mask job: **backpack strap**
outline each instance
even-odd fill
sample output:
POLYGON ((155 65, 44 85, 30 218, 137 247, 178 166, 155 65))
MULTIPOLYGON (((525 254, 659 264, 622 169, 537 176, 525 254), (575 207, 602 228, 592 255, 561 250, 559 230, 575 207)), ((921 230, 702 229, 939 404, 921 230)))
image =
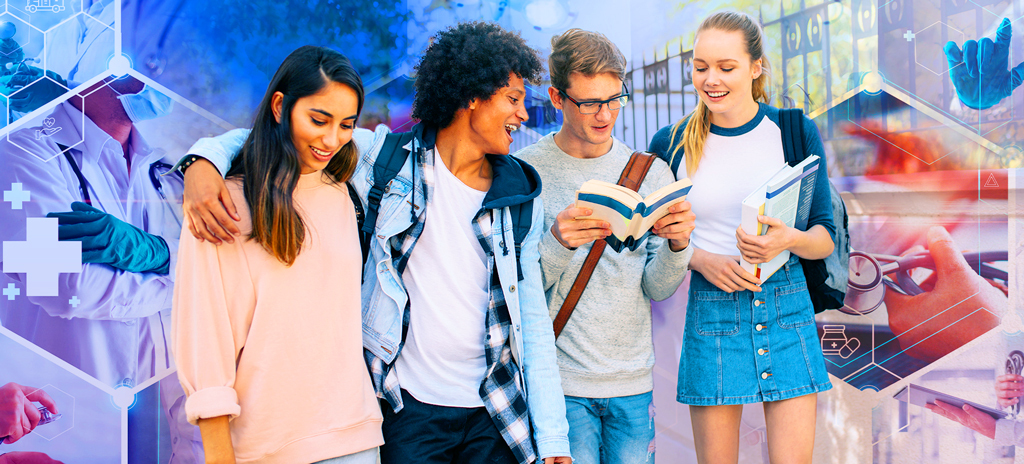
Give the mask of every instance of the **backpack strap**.
POLYGON ((517 279, 521 282, 524 278, 521 261, 521 252, 523 243, 532 226, 533 208, 533 201, 532 199, 524 203, 513 205, 509 207, 512 220, 514 244, 517 272, 517 279))
POLYGON ((355 189, 350 182, 345 182, 346 186, 355 209, 357 224, 357 230, 359 237, 362 260, 364 267, 368 257, 370 240, 369 239, 370 235, 363 233, 362 229, 365 222, 365 212, 355 189))
POLYGON ((804 160, 807 156, 803 149, 803 109, 795 108, 790 109, 783 109, 779 111, 779 124, 782 135, 782 139, 785 161, 791 166, 795 166, 804 160))
POLYGON ((373 168, 373 184, 368 194, 368 199, 365 211, 364 221, 360 229, 361 235, 366 235, 367 239, 373 235, 381 200, 389 182, 396 177, 408 158, 410 151, 402 148, 413 139, 413 132, 404 132, 402 133, 391 133, 386 136, 384 144, 375 161, 373 168))
POLYGON ((365 264, 368 258, 370 244, 375 231, 375 226, 381 200, 389 182, 395 178, 408 158, 410 152, 402 148, 414 137, 410 131, 403 133, 391 133, 386 136, 384 144, 375 161, 373 168, 373 174, 374 182, 368 194, 368 200, 365 206, 361 204, 358 195, 350 183, 346 183, 356 211, 358 230, 363 264, 365 264))
MULTIPOLYGON (((561 333, 578 303, 607 245, 607 240, 596 240, 593 244, 569 292, 553 322, 554 335, 556 339, 561 333)), ((634 152, 620 176, 618 185, 626 187, 634 191, 638 191, 657 155, 649 153, 634 152)))

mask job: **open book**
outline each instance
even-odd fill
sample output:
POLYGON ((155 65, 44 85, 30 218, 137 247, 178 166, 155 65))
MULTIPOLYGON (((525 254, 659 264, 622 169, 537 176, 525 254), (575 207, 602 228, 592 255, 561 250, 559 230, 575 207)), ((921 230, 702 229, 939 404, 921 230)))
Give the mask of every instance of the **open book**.
MULTIPOLYGON (((796 166, 784 165, 766 182, 754 190, 742 202, 741 226, 745 233, 752 235, 765 235, 769 227, 758 222, 757 216, 762 215, 778 219, 790 227, 805 231, 809 215, 820 158, 815 155, 811 155, 796 166)), ((785 250, 766 263, 753 264, 741 259, 741 266, 763 282, 788 261, 791 252, 785 250)))
POLYGON ((619 253, 624 247, 634 251, 645 241, 655 223, 667 214, 671 206, 684 201, 692 185, 688 177, 660 188, 645 198, 635 191, 612 183, 596 180, 591 180, 584 183, 577 192, 576 207, 590 208, 594 214, 577 219, 601 219, 611 224, 612 234, 605 239, 610 247, 619 253))

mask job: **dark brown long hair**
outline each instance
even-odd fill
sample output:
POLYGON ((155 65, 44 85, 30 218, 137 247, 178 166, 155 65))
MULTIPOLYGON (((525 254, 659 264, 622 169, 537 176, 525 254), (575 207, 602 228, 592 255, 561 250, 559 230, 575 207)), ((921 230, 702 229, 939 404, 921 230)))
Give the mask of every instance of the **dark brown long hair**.
MULTIPOLYGON (((244 143, 240 153, 229 170, 227 177, 241 177, 245 199, 251 213, 252 229, 249 238, 262 245, 269 253, 288 266, 294 263, 302 247, 305 236, 305 226, 293 203, 292 195, 301 173, 301 165, 292 139, 291 114, 296 101, 304 97, 318 93, 331 81, 345 85, 353 90, 358 96, 357 116, 362 109, 364 97, 361 79, 347 58, 340 53, 323 47, 303 46, 292 52, 283 62, 275 74, 257 110, 251 131, 244 143), (276 91, 284 95, 279 124, 274 116, 271 104, 276 91)), ((335 182, 346 182, 355 170, 357 156, 354 141, 348 141, 330 161, 323 171, 335 182)))

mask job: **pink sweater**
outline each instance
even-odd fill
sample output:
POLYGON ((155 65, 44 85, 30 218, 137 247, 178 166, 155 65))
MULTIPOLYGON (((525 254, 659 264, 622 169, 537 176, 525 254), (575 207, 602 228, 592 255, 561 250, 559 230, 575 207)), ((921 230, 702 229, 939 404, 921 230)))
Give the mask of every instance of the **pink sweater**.
POLYGON ((243 233, 233 244, 214 245, 194 239, 185 227, 182 232, 174 293, 172 334, 179 379, 188 397, 185 408, 189 422, 230 414, 232 439, 238 463, 308 463, 359 452, 382 444, 381 414, 362 355, 360 295, 361 255, 353 206, 345 186, 326 184, 320 172, 302 175, 292 198, 306 226, 304 247, 291 267, 285 266, 255 242, 245 238, 251 230, 251 222, 239 181, 228 181, 228 188, 243 220, 238 224, 243 233))

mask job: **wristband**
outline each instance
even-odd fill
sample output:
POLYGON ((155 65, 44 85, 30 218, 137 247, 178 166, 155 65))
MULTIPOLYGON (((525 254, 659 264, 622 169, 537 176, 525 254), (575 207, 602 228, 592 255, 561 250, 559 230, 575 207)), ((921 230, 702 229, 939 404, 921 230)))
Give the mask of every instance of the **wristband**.
POLYGON ((187 168, 197 161, 206 158, 196 155, 188 155, 182 163, 180 167, 179 166, 179 170, 183 175, 187 168))

